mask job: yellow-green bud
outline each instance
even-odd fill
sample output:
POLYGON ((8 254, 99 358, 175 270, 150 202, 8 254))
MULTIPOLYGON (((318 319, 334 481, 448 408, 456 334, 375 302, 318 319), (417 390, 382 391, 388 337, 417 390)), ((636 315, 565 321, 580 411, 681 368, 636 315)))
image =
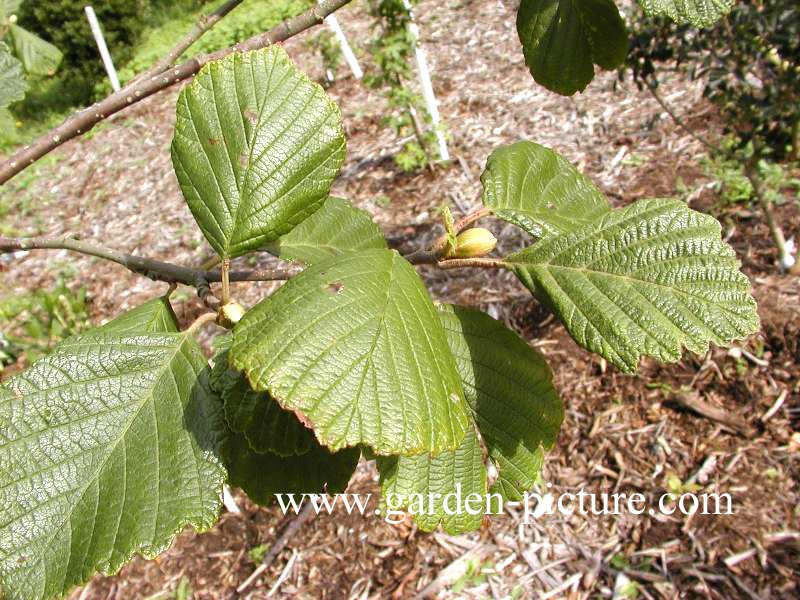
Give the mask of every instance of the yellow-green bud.
POLYGON ((475 258, 483 256, 492 251, 497 246, 497 240, 493 234, 487 229, 475 227, 464 231, 457 236, 455 249, 446 256, 449 258, 475 258))
POLYGON ((227 329, 231 329, 237 322, 241 320, 245 313, 245 309, 241 305, 234 301, 231 301, 220 308, 216 320, 217 324, 227 329))

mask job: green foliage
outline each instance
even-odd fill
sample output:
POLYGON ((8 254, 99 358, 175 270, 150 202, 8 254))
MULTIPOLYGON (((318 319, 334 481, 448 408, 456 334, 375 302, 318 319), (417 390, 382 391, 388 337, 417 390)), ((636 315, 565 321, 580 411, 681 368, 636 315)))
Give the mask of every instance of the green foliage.
MULTIPOLYGON (((730 205, 742 203, 750 206, 755 199, 753 186, 746 174, 744 165, 752 159, 752 146, 738 147, 738 140, 733 140, 722 147, 723 151, 704 159, 702 163, 707 175, 714 179, 714 189, 719 195, 723 203, 730 205)), ((756 164, 756 171, 762 182, 762 193, 767 201, 778 205, 783 204, 788 196, 794 195, 795 199, 800 200, 800 179, 791 176, 791 172, 780 164, 761 158, 756 164)))
POLYGON ((214 358, 214 368, 212 372, 210 383, 212 389, 219 397, 223 403, 226 420, 232 433, 242 434, 253 451, 259 453, 269 453, 281 456, 299 456, 307 453, 315 443, 312 432, 301 424, 293 413, 284 410, 267 393, 254 391, 244 376, 229 366, 228 356, 231 339, 229 335, 223 338, 217 338, 219 351, 214 358))
MULTIPOLYGON (((409 29, 410 16, 402 0, 369 0, 369 14, 375 18, 378 31, 371 44, 372 57, 378 72, 368 72, 363 80, 370 88, 383 90, 389 105, 390 114, 384 117, 384 123, 393 130, 398 137, 414 136, 414 141, 406 142, 401 150, 395 157, 396 164, 405 172, 412 172, 421 169, 431 162, 429 148, 433 148, 435 143, 435 133, 430 127, 429 118, 420 95, 410 89, 407 84, 414 76, 410 62, 415 48, 415 40, 409 29)), ((419 0, 411 0, 412 8, 419 0)))
POLYGON ((624 62, 627 49, 627 41, 625 25, 613 0, 522 0, 517 16, 517 29, 527 64, 535 80, 545 87, 562 95, 571 95, 584 89, 593 78, 595 64, 604 69, 614 69, 624 62))
MULTIPOLYGON (((63 104, 84 104, 91 100, 95 84, 105 78, 105 73, 84 12, 85 0, 30 0, 23 3, 20 13, 20 24, 56 47, 63 53, 63 62, 59 76, 63 104)), ((104 36, 116 64, 124 64, 130 57, 140 34, 149 9, 149 0, 98 0, 91 3, 102 26, 104 36)))
POLYGON ((436 311, 415 269, 394 251, 379 249, 345 254, 312 265, 250 311, 235 328, 229 363, 245 373, 255 389, 267 391, 285 408, 295 411, 314 427, 317 438, 334 450, 363 443, 379 454, 435 452, 458 447, 468 422, 463 390, 436 311))
POLYGON ((546 237, 553 234, 566 233, 592 221, 610 210, 607 200, 592 183, 565 159, 552 150, 529 141, 522 141, 495 149, 490 156, 481 179, 484 188, 483 202, 496 216, 520 227, 534 237, 546 237))
POLYGON ((479 529, 484 511, 484 500, 487 490, 487 476, 478 435, 472 430, 468 430, 458 448, 433 455, 426 453, 409 456, 378 457, 377 463, 381 479, 381 490, 385 499, 393 498, 393 510, 405 506, 422 531, 433 531, 441 524, 447 533, 456 534, 479 529), (481 499, 470 513, 464 509, 464 499, 473 494, 479 494, 481 499), (457 493, 461 503, 460 507, 454 494, 447 503, 448 494, 457 493))
POLYGON ((8 51, 8 47, 0 42, 0 109, 5 109, 9 104, 23 99, 27 90, 27 85, 23 75, 23 64, 8 51))
MULTIPOLYGON (((197 344, 187 334, 169 333, 119 334, 112 325, 103 332, 70 338, 26 372, 8 381, 0 390, 0 537, 4 540, 0 560, 0 578, 8 598, 47 598, 61 595, 90 578, 96 570, 114 574, 135 553, 153 556, 164 549, 186 524, 204 530, 217 520, 224 471, 215 456, 222 428, 221 414, 216 408, 206 385, 206 363, 197 344)), ((155 322, 150 316, 141 315, 147 323, 155 322)), ((130 319, 122 329, 130 329, 130 319)))
POLYGON ((542 463, 544 450, 554 446, 561 424, 563 413, 559 397, 553 385, 551 372, 543 357, 508 328, 480 311, 444 305, 439 307, 439 314, 463 384, 466 399, 489 454, 489 459, 498 467, 499 477, 492 485, 491 492, 500 494, 505 500, 520 501, 524 493, 532 488, 542 463))
MULTIPOLYGON (((176 42, 187 34, 202 15, 207 14, 220 3, 195 0, 184 0, 178 3, 161 0, 149 0, 153 10, 148 12, 147 26, 143 28, 139 42, 134 48, 130 59, 123 63, 119 71, 120 82, 125 82, 147 69, 172 49, 176 42)), ((249 0, 246 4, 236 8, 190 48, 181 60, 198 53, 210 53, 233 45, 252 36, 270 29, 290 17, 300 13, 314 4, 313 0, 274 0, 255 2, 249 0)))
MULTIPOLYGON (((189 329, 181 334, 167 298, 156 299, 93 331, 71 338, 0 388, 0 579, 9 599, 60 596, 98 571, 113 572, 136 552, 151 556, 163 549, 185 525, 208 528, 218 516, 223 479, 242 488, 256 502, 269 503, 280 493, 335 493, 345 489, 362 452, 377 459, 387 504, 406 506, 424 531, 440 526, 453 533, 479 528, 487 504, 450 514, 447 497, 492 492, 500 500, 517 500, 536 483, 544 454, 556 441, 564 413, 544 358, 504 325, 477 310, 434 304, 414 266, 388 245, 367 213, 329 194, 345 154, 341 117, 332 101, 276 47, 231 56, 204 68, 180 96, 172 159, 184 196, 203 234, 223 259, 265 249, 282 259, 307 263, 303 271, 243 315, 230 336, 219 339, 210 369, 189 329), (490 479, 487 462, 498 468, 490 479)), ((665 361, 679 360, 683 348, 703 353, 711 342, 725 345, 758 329, 758 319, 748 283, 716 220, 673 200, 645 200, 617 209, 563 157, 537 144, 522 142, 494 150, 482 178, 486 209, 537 238, 532 245, 501 260, 480 259, 480 266, 509 269, 560 318, 575 341, 630 373, 644 354, 665 361)), ((568 41, 591 51, 589 71, 616 61, 616 13, 602 0, 579 5, 562 0, 539 24, 568 29, 568 41)), ((446 209, 444 249, 467 240, 446 209)), ((568 67, 553 86, 575 87, 587 72, 568 67)), ((459 587, 481 581, 483 567, 477 563, 459 587)), ((397 2, 375 2, 374 13, 392 20, 387 11, 397 2)), ((80 328, 76 319, 59 337, 80 328)), ((479 263, 463 257, 456 266, 479 263)))
POLYGON ((244 54, 237 53, 204 67, 191 84, 182 90, 178 101, 177 120, 172 148, 173 163, 185 198, 208 241, 223 259, 235 257, 275 240, 292 229, 322 205, 345 157, 345 142, 339 109, 327 97, 322 89, 294 67, 283 49, 274 47, 244 54))
POLYGON ((800 120, 800 5, 794 0, 748 0, 735 3, 727 19, 700 34, 660 19, 634 19, 631 24, 634 37, 627 65, 636 81, 657 85, 657 64, 674 61, 687 65, 692 75, 705 81, 705 94, 720 110, 727 131, 739 139, 741 148, 753 143, 760 158, 769 155, 774 162, 798 155, 798 124, 800 120))
POLYGON ((707 27, 712 25, 729 12, 735 4, 735 0, 638 0, 647 15, 652 16, 666 16, 680 24, 689 24, 699 27, 707 27))
POLYGON ((612 210, 569 234, 548 238, 506 258, 522 282, 560 317, 568 331, 579 344, 599 354, 625 372, 635 372, 640 356, 647 355, 669 363, 679 360, 683 346, 696 353, 706 352, 709 342, 725 345, 758 331, 759 323, 748 280, 740 271, 733 249, 720 239, 720 225, 714 218, 691 210, 683 202, 672 200, 643 200, 625 208, 612 210))
POLYGON ((325 73, 325 82, 332 83, 336 78, 337 73, 342 61, 342 53, 334 32, 323 30, 308 39, 307 43, 308 47, 319 53, 322 71, 325 73))
POLYGON ((266 245, 265 249, 277 256, 286 260, 300 261, 310 265, 347 251, 356 251, 379 248, 386 248, 386 243, 379 228, 365 211, 355 208, 348 201, 330 196, 317 211, 291 231, 274 242, 266 245))
POLYGON ((34 361, 47 352, 57 343, 70 336, 81 332, 89 327, 89 312, 86 296, 86 287, 81 287, 76 292, 68 287, 62 277, 53 290, 40 289, 29 294, 12 296, 0 300, 0 374, 4 365, 13 364, 23 357, 26 362, 34 361))

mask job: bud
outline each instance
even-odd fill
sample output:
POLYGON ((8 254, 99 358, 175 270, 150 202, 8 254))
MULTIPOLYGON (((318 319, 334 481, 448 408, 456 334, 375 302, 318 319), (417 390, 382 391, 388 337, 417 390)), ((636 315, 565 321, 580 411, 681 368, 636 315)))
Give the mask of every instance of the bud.
POLYGON ((13 25, 14 24, 16 24, 18 20, 18 18, 16 14, 12 14, 8 19, 8 22, 13 25))
POLYGON ((216 320, 217 324, 227 329, 231 329, 235 324, 241 320, 245 313, 245 309, 241 305, 234 301, 232 301, 222 306, 219 310, 216 320))
POLYGON ((456 248, 448 254, 446 258, 477 258, 485 255, 492 251, 496 246, 497 240, 493 234, 488 230, 483 228, 471 228, 459 234, 456 239, 456 248))

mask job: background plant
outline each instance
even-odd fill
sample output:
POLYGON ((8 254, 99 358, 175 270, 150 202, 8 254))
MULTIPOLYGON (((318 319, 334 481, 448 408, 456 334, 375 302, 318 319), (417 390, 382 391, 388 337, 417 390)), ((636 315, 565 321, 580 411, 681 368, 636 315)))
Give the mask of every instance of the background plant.
MULTIPOLYGON (((648 88, 680 126, 687 127, 659 95, 659 70, 675 66, 687 68, 692 76, 705 82, 704 94, 717 106, 728 137, 718 141, 700 140, 714 156, 711 163, 734 162, 747 180, 751 195, 763 209, 779 254, 779 264, 784 270, 795 269, 795 261, 772 209, 774 201, 783 198, 775 193, 776 175, 782 170, 779 163, 797 160, 800 146, 800 6, 790 0, 748 0, 736 3, 728 18, 701 32, 663 19, 653 19, 638 15, 631 20, 633 40, 626 63, 635 81, 648 88)), ((742 187, 734 176, 732 194, 740 196, 742 187)), ((777 188, 783 187, 782 182, 777 182, 777 188)))
POLYGON ((18 13, 22 5, 22 0, 7 0, 0 4, 0 80, 2 87, 0 94, 0 135, 11 136, 15 126, 15 119, 8 109, 9 105, 23 99, 29 86, 24 76, 53 76, 61 61, 63 55, 57 48, 18 24, 18 13))
MULTIPOLYGON (((376 20, 377 33, 371 42, 372 54, 377 72, 368 72, 363 80, 370 87, 383 90, 388 102, 390 114, 384 118, 384 123, 392 129, 398 137, 405 140, 401 151, 394 156, 394 160, 403 171, 411 172, 431 164, 436 141, 434 132, 430 129, 430 120, 422 98, 408 83, 414 79, 411 64, 415 41, 409 29, 410 14, 402 0, 369 0, 369 12, 376 20)), ((412 0, 411 5, 416 5, 419 0, 412 0)))

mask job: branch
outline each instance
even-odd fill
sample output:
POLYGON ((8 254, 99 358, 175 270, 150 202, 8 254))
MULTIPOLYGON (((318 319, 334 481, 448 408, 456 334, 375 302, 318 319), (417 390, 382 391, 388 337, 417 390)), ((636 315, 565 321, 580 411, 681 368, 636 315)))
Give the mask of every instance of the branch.
POLYGON ((677 115, 661 96, 656 89, 656 84, 648 79, 645 80, 646 85, 651 94, 665 112, 670 116, 674 123, 684 130, 693 138, 699 142, 714 154, 719 153, 719 148, 711 143, 688 127, 681 117, 677 115))
POLYGON ((507 268, 507 264, 502 259, 486 258, 466 258, 464 259, 449 259, 436 262, 436 266, 441 269, 468 268, 500 269, 507 268))
POLYGON ((135 77, 131 83, 149 78, 162 73, 170 67, 201 37, 210 30, 223 18, 235 8, 241 4, 244 0, 229 0, 216 8, 211 14, 201 16, 186 37, 180 41, 163 57, 156 62, 151 68, 135 77))
POLYGON ((788 251, 784 234, 776 219, 773 209, 772 203, 763 187, 763 183, 758 170, 758 149, 756 145, 753 157, 745 163, 744 168, 745 174, 753 189, 753 193, 765 216, 774 243, 778 251, 780 268, 794 275, 800 274, 800 263, 791 264, 795 259, 788 251))
MULTIPOLYGON (((100 258, 114 262, 137 274, 159 281, 170 283, 179 283, 198 288, 207 287, 208 283, 220 282, 222 278, 220 271, 212 271, 198 270, 139 256, 131 255, 100 247, 94 246, 78 240, 70 239, 26 238, 12 238, 0 237, 0 253, 5 253, 41 249, 62 249, 100 258)), ((249 281, 278 281, 288 279, 300 271, 295 268, 283 269, 236 271, 230 272, 230 281, 236 282, 249 281)))
POLYGON ((269 31, 250 38, 231 47, 212 53, 198 55, 175 67, 142 80, 135 80, 125 87, 92 106, 75 113, 58 126, 15 153, 0 164, 0 184, 5 183, 15 175, 67 141, 85 133, 97 124, 123 109, 175 84, 192 77, 205 65, 235 52, 244 52, 259 49, 288 39, 322 22, 325 17, 347 4, 352 0, 325 0, 313 8, 284 22, 269 31))

